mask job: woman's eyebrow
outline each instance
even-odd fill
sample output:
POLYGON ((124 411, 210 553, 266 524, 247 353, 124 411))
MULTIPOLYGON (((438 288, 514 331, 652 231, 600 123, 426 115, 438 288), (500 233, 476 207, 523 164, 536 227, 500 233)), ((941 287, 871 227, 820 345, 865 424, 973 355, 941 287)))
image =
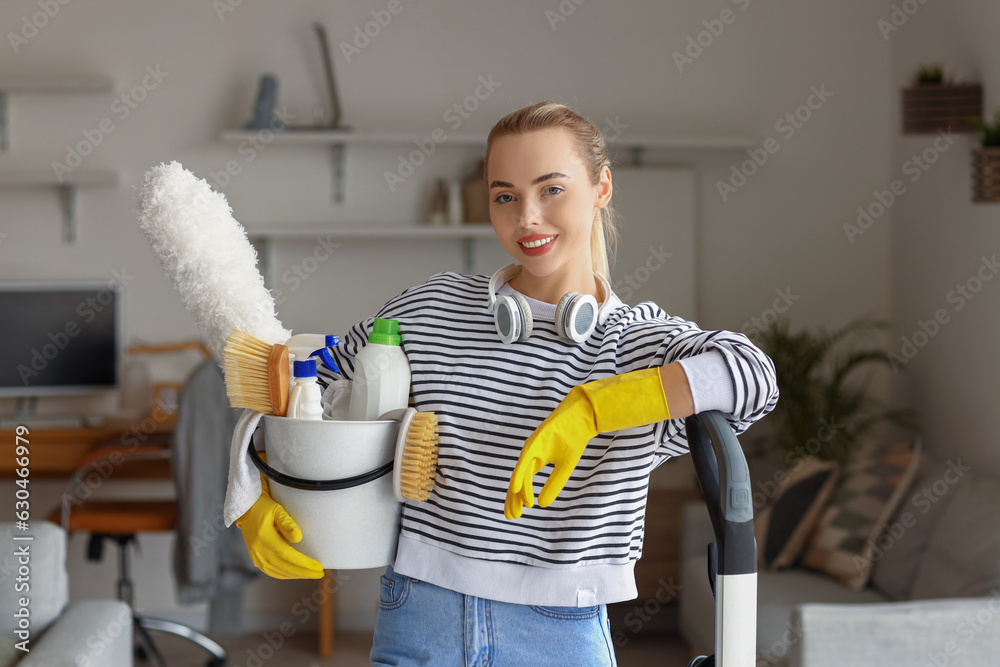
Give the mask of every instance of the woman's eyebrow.
MULTIPOLYGON (((530 184, 535 185, 547 180, 555 178, 570 178, 569 176, 560 172, 552 172, 538 177, 530 184)), ((511 183, 500 181, 493 181, 490 185, 490 189, 497 187, 514 187, 511 183)))

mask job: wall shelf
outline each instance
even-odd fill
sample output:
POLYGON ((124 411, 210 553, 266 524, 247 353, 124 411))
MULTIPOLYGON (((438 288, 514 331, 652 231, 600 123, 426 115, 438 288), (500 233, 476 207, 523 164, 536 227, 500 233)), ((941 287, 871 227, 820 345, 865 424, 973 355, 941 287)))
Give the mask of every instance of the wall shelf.
POLYGON ((8 96, 15 93, 32 94, 96 94, 113 92, 115 88, 115 83, 112 79, 104 78, 75 78, 58 80, 18 79, 0 79, 0 152, 6 152, 9 148, 8 96))
POLYGON ((438 239, 487 238, 495 236, 491 223, 468 223, 461 225, 443 225, 415 224, 407 226, 383 224, 371 224, 364 226, 358 223, 304 222, 290 223, 250 224, 244 226, 249 236, 272 238, 306 238, 324 234, 332 238, 355 239, 438 239))
POLYGON ((244 225, 248 236, 263 247, 264 255, 268 256, 270 240, 279 239, 307 239, 319 237, 346 240, 444 240, 462 240, 464 269, 466 273, 474 273, 474 247, 476 239, 492 239, 496 237, 491 223, 468 223, 461 225, 443 225, 415 224, 406 226, 379 224, 363 226, 359 223, 299 222, 244 225))
POLYGON ((31 188, 53 188, 58 190, 63 214, 63 242, 72 244, 76 239, 76 220, 75 211, 76 189, 83 187, 115 187, 118 183, 118 174, 111 170, 83 169, 74 171, 61 180, 50 170, 0 170, 0 188, 22 189, 31 188))
MULTIPOLYGON (((344 200, 344 150, 347 145, 413 145, 414 140, 425 139, 435 142, 437 146, 478 147, 485 149, 487 136, 483 134, 469 133, 449 133, 439 128, 433 131, 362 132, 336 130, 302 130, 298 129, 273 132, 268 142, 292 145, 330 146, 333 152, 334 172, 334 201, 341 204, 344 200), (442 135, 435 135, 439 130, 442 135)), ((673 151, 743 151, 755 145, 751 139, 736 137, 705 137, 627 136, 608 139, 608 150, 623 149, 629 152, 632 166, 641 166, 644 154, 649 149, 673 151)), ((253 140, 261 140, 260 133, 265 130, 227 130, 220 135, 220 140, 226 143, 239 144, 253 140)))
MULTIPOLYGON (((324 145, 346 144, 386 145, 411 144, 414 140, 432 137, 430 131, 383 132, 348 132, 336 130, 286 130, 274 133, 273 140, 280 143, 324 145)), ((624 136, 608 141, 609 146, 631 148, 720 151, 743 150, 754 145, 753 140, 737 137, 684 137, 624 136)), ((466 146, 480 146, 485 148, 487 136, 483 134, 442 132, 447 138, 439 143, 466 146)), ((232 130, 221 133, 221 141, 228 143, 239 143, 252 137, 256 137, 260 131, 246 130, 232 130)))

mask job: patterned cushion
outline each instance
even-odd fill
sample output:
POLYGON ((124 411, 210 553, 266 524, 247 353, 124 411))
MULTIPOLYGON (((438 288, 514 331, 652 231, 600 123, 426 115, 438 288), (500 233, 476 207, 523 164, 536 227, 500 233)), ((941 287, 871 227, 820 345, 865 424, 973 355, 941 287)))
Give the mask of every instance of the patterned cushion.
POLYGON ((801 553, 811 533, 833 493, 838 475, 837 464, 812 458, 801 461, 790 470, 780 484, 777 494, 755 519, 754 525, 758 551, 758 565, 761 570, 777 570, 793 565, 801 553))
POLYGON ((915 439, 887 446, 871 442, 864 443, 855 453, 832 500, 823 515, 800 562, 801 566, 822 572, 855 590, 861 590, 866 586, 871 573, 875 541, 902 500, 919 464, 920 441, 915 439))

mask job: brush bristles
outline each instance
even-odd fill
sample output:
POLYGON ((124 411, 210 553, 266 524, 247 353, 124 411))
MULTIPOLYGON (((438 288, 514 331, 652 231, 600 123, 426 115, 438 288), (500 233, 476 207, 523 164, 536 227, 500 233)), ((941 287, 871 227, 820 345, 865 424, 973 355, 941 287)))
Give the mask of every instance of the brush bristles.
POLYGON ((425 501, 433 489, 437 463, 438 445, 437 416, 433 413, 418 412, 414 415, 408 430, 401 459, 400 482, 400 491, 404 497, 416 501, 425 501))
POLYGON ((224 361, 224 375, 227 394, 233 407, 250 409, 266 414, 274 414, 268 387, 268 359, 273 346, 257 338, 238 329, 234 329, 226 341, 223 353, 224 361))

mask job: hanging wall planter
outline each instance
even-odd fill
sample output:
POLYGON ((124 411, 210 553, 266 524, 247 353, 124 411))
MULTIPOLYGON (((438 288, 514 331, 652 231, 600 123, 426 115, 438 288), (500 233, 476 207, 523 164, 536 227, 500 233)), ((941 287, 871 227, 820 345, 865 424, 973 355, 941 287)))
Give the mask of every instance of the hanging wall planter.
POLYGON ((973 151, 972 176, 973 200, 979 203, 1000 203, 1000 109, 995 114, 993 123, 977 118, 973 120, 974 127, 980 131, 980 140, 981 146, 973 151))
POLYGON ((974 202, 981 203, 1000 203, 1000 147, 990 147, 988 148, 980 148, 973 151, 973 172, 972 181, 974 202))
POLYGON ((902 90, 903 134, 933 134, 950 127, 952 132, 961 133, 974 132, 976 129, 971 119, 982 116, 982 86, 978 83, 954 83, 950 80, 945 81, 942 68, 938 65, 922 66, 914 76, 912 85, 902 90))

